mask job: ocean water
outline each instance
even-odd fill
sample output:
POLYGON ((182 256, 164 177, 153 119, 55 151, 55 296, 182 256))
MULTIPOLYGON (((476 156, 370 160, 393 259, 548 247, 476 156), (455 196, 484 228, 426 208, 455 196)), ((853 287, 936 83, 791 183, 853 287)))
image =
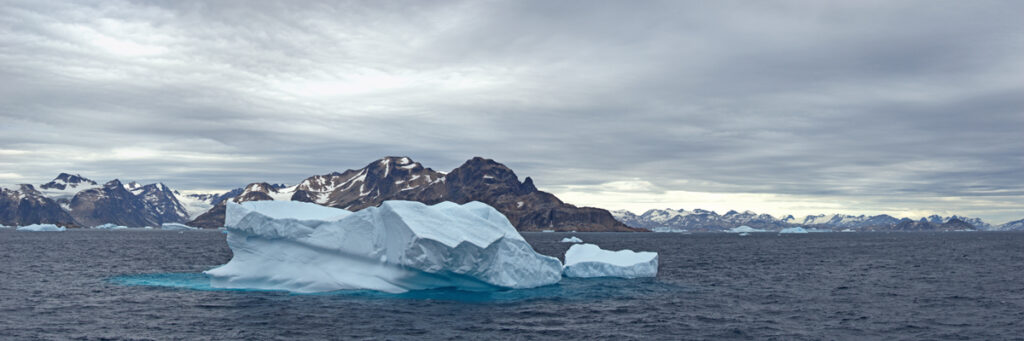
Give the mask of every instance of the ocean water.
POLYGON ((765 339, 798 340, 933 339, 1024 340, 1024 233, 826 233, 795 235, 756 233, 746 237, 730 234, 524 233, 537 252, 560 257, 570 245, 557 241, 572 234, 610 250, 624 248, 660 252, 660 273, 655 279, 567 279, 557 285, 534 289, 477 293, 437 290, 391 295, 365 291, 308 295, 263 291, 215 290, 200 272, 228 261, 231 253, 219 231, 118 231, 18 232, 0 229, 0 340, 87 339, 398 339, 610 339, 765 339))

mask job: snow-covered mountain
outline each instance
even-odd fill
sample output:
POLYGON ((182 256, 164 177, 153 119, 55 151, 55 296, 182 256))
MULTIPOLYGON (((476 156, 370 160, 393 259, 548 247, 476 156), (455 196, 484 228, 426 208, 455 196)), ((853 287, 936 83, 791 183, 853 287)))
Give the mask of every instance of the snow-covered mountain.
POLYGON ((162 183, 156 183, 143 185, 135 182, 123 183, 116 179, 100 185, 95 181, 77 174, 61 173, 50 182, 40 185, 38 191, 33 185, 23 184, 16 190, 0 189, 0 225, 25 225, 39 223, 51 223, 66 226, 95 226, 108 223, 132 227, 159 226, 164 223, 183 223, 213 207, 221 195, 210 194, 189 196, 173 190, 162 183))
MULTIPOLYGON (((553 195, 536 189, 531 178, 527 177, 521 182, 511 169, 493 160, 476 157, 448 173, 436 171, 406 157, 385 157, 358 169, 311 176, 292 186, 284 187, 261 183, 251 183, 230 200, 237 202, 260 200, 290 200, 316 203, 321 205, 353 210, 379 205, 386 200, 409 200, 432 204, 444 201, 452 201, 460 204, 472 201, 480 201, 492 206, 505 215, 513 225, 522 230, 632 231, 633 229, 617 221, 605 209, 578 207, 564 203, 553 195)), ((225 205, 219 204, 189 223, 194 226, 218 227, 223 225, 225 205)))
MULTIPOLYGON (((692 211, 667 209, 651 209, 638 216, 630 211, 620 210, 612 212, 616 219, 630 226, 661 230, 724 230, 746 225, 756 229, 777 230, 787 227, 801 226, 828 229, 881 230, 893 229, 903 221, 918 222, 906 218, 900 219, 887 215, 877 215, 873 216, 832 214, 809 215, 802 219, 798 219, 790 215, 778 218, 765 214, 759 214, 749 211, 742 212, 730 211, 722 216, 712 211, 697 209, 692 211)), ((921 230, 943 225, 953 221, 947 228, 960 227, 959 223, 965 223, 977 229, 988 229, 992 227, 980 219, 956 216, 944 217, 934 215, 921 219, 930 225, 903 225, 906 229, 921 230)))
POLYGON ((1019 219, 1021 220, 1012 221, 1004 224, 999 227, 999 230, 1024 230, 1024 219, 1019 219))

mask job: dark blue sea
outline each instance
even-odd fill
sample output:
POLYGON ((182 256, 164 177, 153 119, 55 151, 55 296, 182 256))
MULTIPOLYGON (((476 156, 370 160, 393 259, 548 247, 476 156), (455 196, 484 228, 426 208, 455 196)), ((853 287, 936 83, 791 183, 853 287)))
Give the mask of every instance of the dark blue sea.
MULTIPOLYGON (((423 340, 428 339, 498 340, 503 339, 635 339, 922 340, 1024 340, 1024 233, 823 233, 798 235, 754 234, 744 237, 732 234, 580 233, 572 234, 605 248, 656 251, 660 253, 660 272, 656 279, 627 280, 613 279, 565 280, 557 285, 535 289, 479 293, 439 290, 390 295, 364 291, 309 295, 280 292, 212 290, 202 271, 227 262, 232 254, 219 231, 75 230, 64 232, 19 232, 0 229, 0 340, 80 340, 369 339, 423 340)), ((570 244, 558 243, 564 233, 525 233, 525 237, 539 253, 560 257, 570 244)))

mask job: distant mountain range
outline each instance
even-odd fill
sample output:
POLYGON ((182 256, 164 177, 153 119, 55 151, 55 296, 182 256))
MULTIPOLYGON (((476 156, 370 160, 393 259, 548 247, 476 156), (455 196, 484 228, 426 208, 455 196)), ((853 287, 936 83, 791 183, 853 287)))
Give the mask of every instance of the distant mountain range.
POLYGON ((779 218, 766 214, 731 211, 724 214, 698 209, 692 210, 653 209, 638 215, 628 211, 609 212, 603 209, 566 204, 550 193, 537 190, 529 176, 521 182, 511 169, 493 160, 476 157, 447 173, 426 168, 406 157, 385 157, 359 169, 311 176, 294 185, 257 182, 222 193, 200 193, 184 194, 161 183, 141 184, 134 182, 123 183, 117 179, 101 184, 77 174, 61 173, 50 182, 36 186, 24 183, 16 189, 0 188, 0 225, 14 226, 47 223, 76 227, 95 226, 108 223, 133 227, 156 226, 166 223, 185 223, 195 227, 216 228, 223 225, 226 201, 240 202, 262 200, 293 200, 352 210, 375 206, 386 200, 411 200, 432 204, 444 201, 460 203, 479 201, 489 204, 504 214, 521 231, 553 230, 558 231, 719 231, 741 226, 770 230, 799 226, 822 229, 872 231, 987 230, 1024 230, 1024 219, 994 227, 977 218, 932 216, 915 220, 884 215, 814 215, 798 219, 790 215, 779 218))
POLYGON ((791 215, 778 218, 768 214, 759 214, 749 211, 742 212, 730 211, 722 215, 712 211, 697 209, 693 210, 653 209, 638 215, 622 209, 611 213, 620 221, 630 226, 645 228, 657 231, 719 231, 741 226, 749 226, 756 229, 777 230, 788 227, 807 227, 819 229, 869 231, 887 231, 976 230, 1024 230, 1024 219, 1008 223, 996 228, 978 218, 972 218, 956 216, 944 217, 934 215, 916 220, 905 218, 897 218, 887 215, 868 216, 864 215, 811 215, 798 219, 791 215))
POLYGON ((50 182, 39 186, 25 184, 14 190, 0 188, 0 225, 25 225, 39 223, 51 223, 66 226, 93 226, 109 223, 133 227, 156 226, 166 223, 186 223, 191 226, 213 228, 223 226, 226 201, 287 200, 301 201, 352 210, 375 206, 386 200, 412 200, 431 204, 447 201, 462 203, 480 201, 493 206, 501 212, 519 229, 525 231, 555 230, 560 231, 641 231, 619 222, 606 210, 566 204, 553 195, 536 189, 530 177, 521 182, 511 169, 492 160, 476 157, 450 172, 445 173, 426 168, 406 157, 385 157, 359 169, 312 176, 292 186, 260 182, 223 193, 183 194, 160 183, 141 185, 134 182, 124 183, 116 179, 101 185, 80 175, 63 173, 50 182))

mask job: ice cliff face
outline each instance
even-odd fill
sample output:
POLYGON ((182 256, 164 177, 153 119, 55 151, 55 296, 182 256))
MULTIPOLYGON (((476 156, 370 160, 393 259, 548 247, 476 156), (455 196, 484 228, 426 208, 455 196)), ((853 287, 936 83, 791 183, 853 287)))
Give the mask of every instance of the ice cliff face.
POLYGON ((228 202, 225 207, 228 243, 235 255, 229 263, 206 272, 217 287, 281 290, 297 292, 319 292, 348 289, 367 289, 395 293, 411 290, 451 287, 467 290, 488 290, 496 288, 529 288, 557 283, 561 277, 561 264, 557 259, 536 253, 502 214, 484 203, 472 202, 461 205, 445 202, 430 206, 413 201, 385 201, 378 207, 369 207, 354 213, 341 209, 294 201, 255 201, 240 203, 228 202))

